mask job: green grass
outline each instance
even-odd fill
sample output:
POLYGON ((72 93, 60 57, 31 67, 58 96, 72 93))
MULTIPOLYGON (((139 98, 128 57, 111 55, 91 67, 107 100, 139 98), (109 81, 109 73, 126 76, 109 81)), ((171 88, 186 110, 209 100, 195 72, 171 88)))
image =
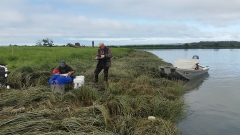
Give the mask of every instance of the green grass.
POLYGON ((176 135, 180 134, 175 123, 183 116, 184 104, 181 97, 184 92, 181 81, 172 81, 161 78, 158 69, 159 66, 169 64, 164 62, 156 56, 147 52, 134 50, 130 48, 111 48, 113 53, 112 66, 109 70, 109 81, 106 85, 103 80, 103 73, 101 72, 99 78, 99 85, 96 86, 93 82, 93 73, 97 62, 94 58, 98 48, 45 47, 2 47, 0 50, 0 63, 6 63, 11 73, 8 79, 12 89, 7 91, 4 87, 0 87, 0 134, 97 134, 110 135, 114 134, 127 135, 142 134, 161 135, 176 135), (53 69, 58 66, 61 59, 63 59, 76 70, 76 75, 85 75, 85 81, 84 86, 73 90, 68 90, 65 94, 61 95, 53 93, 47 83, 53 69), (152 121, 147 119, 148 116, 155 116, 156 120, 152 121))

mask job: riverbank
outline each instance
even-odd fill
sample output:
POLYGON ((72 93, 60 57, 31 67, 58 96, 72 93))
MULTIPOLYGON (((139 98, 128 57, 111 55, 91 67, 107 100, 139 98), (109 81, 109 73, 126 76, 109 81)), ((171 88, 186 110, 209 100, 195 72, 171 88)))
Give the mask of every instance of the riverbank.
MULTIPOLYGON (((182 99, 183 90, 181 82, 167 80, 160 77, 158 66, 168 64, 160 59, 156 56, 150 53, 143 51, 129 49, 113 48, 112 66, 109 71, 109 80, 108 85, 103 83, 103 74, 101 73, 99 77, 100 84, 97 86, 93 84, 93 73, 96 63, 93 59, 96 49, 86 48, 86 50, 82 49, 81 53, 77 50, 70 49, 69 53, 65 51, 65 56, 69 62, 77 71, 77 73, 85 76, 85 83, 83 87, 68 91, 62 95, 52 93, 46 82, 51 75, 51 71, 56 63, 46 64, 56 58, 47 59, 53 52, 48 54, 44 48, 42 53, 40 48, 36 51, 41 54, 41 62, 37 65, 31 64, 28 66, 17 65, 20 67, 14 69, 14 64, 10 63, 9 67, 12 71, 8 82, 16 88, 9 90, 2 88, 0 90, 1 97, 0 102, 0 134, 41 134, 45 133, 50 134, 126 134, 130 135, 133 134, 170 134, 180 134, 175 123, 182 117, 184 103, 182 99), (154 116, 156 120, 148 120, 148 116, 154 116), (45 67, 41 70, 43 64, 45 67)), ((18 54, 14 58, 19 60, 18 54)), ((58 65, 59 60, 54 60, 58 65)), ((61 50, 54 50, 59 52, 61 50)))

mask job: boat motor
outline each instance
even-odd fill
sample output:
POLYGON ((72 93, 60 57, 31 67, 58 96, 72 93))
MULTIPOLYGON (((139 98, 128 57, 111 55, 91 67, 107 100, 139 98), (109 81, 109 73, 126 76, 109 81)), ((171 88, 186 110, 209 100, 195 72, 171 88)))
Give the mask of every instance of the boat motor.
POLYGON ((197 55, 195 55, 191 58, 194 59, 199 59, 199 56, 197 55))

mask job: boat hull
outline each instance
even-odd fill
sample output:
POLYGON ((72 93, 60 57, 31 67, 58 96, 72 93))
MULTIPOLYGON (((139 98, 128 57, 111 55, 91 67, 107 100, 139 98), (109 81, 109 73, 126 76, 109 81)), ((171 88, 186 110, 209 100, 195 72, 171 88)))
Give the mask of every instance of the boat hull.
POLYGON ((162 77, 166 77, 172 79, 182 79, 191 80, 197 77, 206 74, 204 73, 208 73, 209 68, 208 66, 204 67, 206 66, 201 66, 202 68, 197 70, 191 69, 184 69, 173 67, 164 67, 160 66, 159 68, 160 72, 160 74, 162 77))

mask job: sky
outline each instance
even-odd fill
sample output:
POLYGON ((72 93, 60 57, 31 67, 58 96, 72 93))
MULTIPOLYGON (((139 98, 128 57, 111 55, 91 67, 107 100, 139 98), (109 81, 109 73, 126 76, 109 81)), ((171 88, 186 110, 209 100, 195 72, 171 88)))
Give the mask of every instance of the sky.
POLYGON ((65 45, 68 43, 79 43, 82 45, 91 46, 93 40, 95 45, 102 41, 107 45, 127 45, 158 44, 187 43, 205 41, 240 41, 240 0, 0 0, 0 45, 36 45, 37 42, 47 38, 51 39, 55 45, 65 45))

